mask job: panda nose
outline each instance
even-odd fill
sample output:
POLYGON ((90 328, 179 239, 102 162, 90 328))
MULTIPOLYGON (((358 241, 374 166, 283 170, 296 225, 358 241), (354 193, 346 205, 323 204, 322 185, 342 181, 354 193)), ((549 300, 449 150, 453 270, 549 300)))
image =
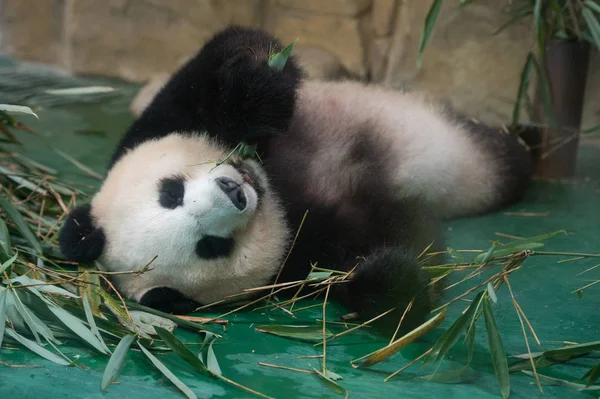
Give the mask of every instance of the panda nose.
POLYGON ((227 177, 220 177, 215 180, 218 187, 226 194, 233 204, 237 209, 241 210, 245 209, 246 205, 246 199, 245 195, 241 186, 233 180, 227 177))

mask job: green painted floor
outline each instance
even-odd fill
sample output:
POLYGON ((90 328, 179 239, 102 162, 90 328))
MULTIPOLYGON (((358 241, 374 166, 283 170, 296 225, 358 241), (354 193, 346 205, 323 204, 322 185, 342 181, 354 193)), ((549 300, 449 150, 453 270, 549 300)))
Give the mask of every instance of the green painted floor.
MULTIPOLYGON (((523 202, 504 211, 538 213, 539 217, 509 216, 502 213, 448 223, 448 245, 456 249, 486 249, 490 240, 501 239, 496 233, 524 236, 531 236, 564 229, 570 234, 551 239, 544 250, 600 253, 600 149, 584 143, 580 155, 578 178, 574 183, 536 183, 523 202)), ((403 376, 384 384, 385 376, 408 363, 430 346, 465 307, 452 307, 444 324, 419 343, 410 346, 372 370, 355 370, 348 362, 385 345, 387 340, 364 329, 327 346, 328 368, 342 376, 340 383, 348 391, 351 398, 500 398, 496 377, 489 359, 485 329, 479 328, 474 359, 468 372, 458 381, 435 383, 412 378, 419 372, 419 365, 409 369, 403 376)), ((326 398, 343 397, 326 388, 312 375, 263 367, 258 362, 307 369, 320 367, 319 359, 297 358, 321 354, 321 348, 256 332, 253 327, 260 324, 287 323, 310 323, 321 317, 320 308, 299 313, 295 320, 280 312, 247 312, 232 316, 223 338, 213 347, 225 376, 269 396, 280 398, 326 398)), ((531 339, 532 351, 556 348, 564 341, 580 342, 600 340, 600 285, 586 291, 581 299, 570 292, 600 277, 600 269, 577 277, 578 273, 598 263, 591 260, 559 264, 556 257, 528 258, 523 268, 510 278, 513 291, 542 343, 541 349, 531 339)), ((105 394, 99 388, 106 359, 74 346, 64 353, 81 356, 81 368, 56 366, 22 350, 0 350, 0 360, 12 364, 40 366, 35 368, 10 368, 0 365, 0 398, 36 399, 49 398, 183 398, 173 386, 150 367, 143 355, 136 353, 128 359, 118 384, 111 386, 105 394)), ((120 87, 120 95, 97 104, 81 104, 45 109, 38 112, 40 120, 26 119, 39 136, 19 134, 29 156, 57 169, 67 178, 88 183, 93 187, 97 182, 51 150, 57 148, 101 173, 118 138, 131 120, 128 107, 136 88, 116 82, 107 82, 120 87)), ((242 391, 195 374, 192 369, 171 354, 160 357, 200 397, 239 398, 254 397, 242 391)), ((526 353, 526 348, 518 318, 505 288, 498 292, 498 302, 494 310, 506 351, 510 355, 526 353)), ((523 374, 511 374, 511 398, 547 397, 566 398, 599 397, 565 388, 543 384, 544 394, 540 394, 533 379, 523 374)), ((549 375, 579 377, 594 363, 587 359, 543 370, 549 375)), ((443 367, 460 368, 467 356, 459 343, 443 367)), ((331 305, 328 320, 342 315, 344 311, 331 305)), ((191 342, 201 339, 180 331, 181 338, 191 342)), ((0 84, 0 98, 11 93, 0 84)))

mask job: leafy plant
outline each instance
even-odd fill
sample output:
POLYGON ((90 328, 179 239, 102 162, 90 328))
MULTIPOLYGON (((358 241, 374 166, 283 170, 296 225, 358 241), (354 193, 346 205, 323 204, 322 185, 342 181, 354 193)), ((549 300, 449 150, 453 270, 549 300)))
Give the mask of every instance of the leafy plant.
MULTIPOLYGON (((536 72, 539 87, 545 113, 551 125, 555 125, 554 116, 550 98, 550 88, 546 72, 543 67, 547 47, 550 43, 564 41, 575 41, 589 44, 600 50, 600 4, 594 0, 507 0, 505 10, 509 17, 507 21, 496 30, 495 35, 517 22, 527 18, 531 19, 534 33, 533 44, 534 49, 527 54, 521 74, 519 86, 514 106, 511 124, 513 128, 522 123, 520 115, 522 107, 532 103, 527 94, 531 79, 532 71, 536 72)), ((420 68, 424 50, 434 28, 442 6, 443 0, 434 0, 430 8, 425 20, 420 42, 417 63, 420 68)), ((458 6, 463 7, 476 2, 478 0, 458 0, 458 6)), ((584 129, 585 134, 600 130, 600 124, 590 129, 584 129)))

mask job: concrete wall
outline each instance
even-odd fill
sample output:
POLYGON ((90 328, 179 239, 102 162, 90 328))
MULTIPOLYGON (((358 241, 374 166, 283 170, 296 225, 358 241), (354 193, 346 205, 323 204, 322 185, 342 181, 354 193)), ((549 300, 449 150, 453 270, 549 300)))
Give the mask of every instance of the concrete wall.
MULTIPOLYGON (((2 0, 0 13, 2 36, 2 50, 21 59, 53 64, 74 72, 106 75, 141 82, 147 81, 158 74, 172 72, 201 46, 213 32, 231 23, 262 27, 276 34, 287 44, 299 37, 299 44, 294 50, 314 77, 331 78, 349 76, 382 83, 394 87, 424 89, 447 100, 460 110, 486 122, 505 123, 509 121, 525 56, 533 41, 529 20, 514 26, 495 36, 491 34, 507 19, 501 9, 505 2, 496 0, 480 0, 460 10, 456 1, 447 1, 441 12, 435 32, 424 55, 422 69, 416 67, 417 50, 423 21, 432 0, 2 0)), ((585 126, 600 123, 600 58, 595 52, 590 72, 584 121, 585 126)))

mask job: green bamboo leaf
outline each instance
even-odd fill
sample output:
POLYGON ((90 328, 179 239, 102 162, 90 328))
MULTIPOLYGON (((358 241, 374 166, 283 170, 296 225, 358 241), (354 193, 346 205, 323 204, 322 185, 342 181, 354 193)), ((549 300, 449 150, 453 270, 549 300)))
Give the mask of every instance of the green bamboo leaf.
MULTIPOLYGON (((552 102, 551 97, 552 90, 546 73, 546 69, 541 67, 541 66, 534 56, 533 61, 534 65, 539 82, 538 83, 539 89, 541 93, 541 97, 545 111, 546 111, 546 116, 550 121, 550 126, 556 126, 556 119, 552 102)), ((541 57, 542 61, 545 58, 541 57)))
POLYGON ((95 322, 93 313, 86 295, 83 297, 82 301, 88 324, 92 333, 98 340, 103 349, 106 354, 110 354, 111 353, 109 349, 105 343, 95 322))
POLYGON ((593 11, 600 14, 600 4, 597 3, 597 2, 590 0, 585 0, 584 3, 585 6, 593 11))
POLYGON ((98 86, 90 86, 88 87, 83 87, 60 89, 53 89, 45 90, 45 93, 49 94, 58 95, 73 95, 92 94, 112 92, 116 90, 112 87, 98 86))
POLYGON ((15 340, 28 349, 40 356, 48 360, 60 365, 70 365, 70 363, 39 345, 35 342, 28 339, 22 336, 15 331, 9 328, 5 332, 6 335, 15 340))
POLYGON ((560 5, 557 0, 550 0, 550 5, 554 11, 554 15, 558 28, 559 31, 565 31, 565 28, 564 13, 560 5))
POLYGON ((329 376, 316 369, 313 367, 315 374, 322 383, 327 387, 331 389, 335 392, 339 394, 347 394, 346 389, 341 386, 329 376))
POLYGON ((138 342, 138 346, 142 351, 159 371, 166 377, 179 389, 190 399, 197 399, 196 395, 179 379, 162 363, 153 355, 145 348, 138 342))
POLYGON ((0 104, 0 111, 17 114, 25 114, 32 115, 39 119, 39 117, 32 111, 30 107, 17 105, 5 104, 0 104))
POLYGON ((27 306, 22 302, 17 292, 10 290, 7 294, 11 297, 18 314, 20 315, 38 343, 41 344, 41 341, 39 335, 40 334, 49 341, 55 341, 54 335, 50 330, 47 325, 38 318, 35 313, 31 312, 27 306))
POLYGON ((7 260, 7 261, 0 265, 0 274, 1 274, 9 267, 14 263, 17 258, 18 254, 17 252, 13 257, 7 260))
MULTIPOLYGON (((255 327, 255 331, 261 332, 274 335, 285 338, 307 342, 319 342, 323 340, 323 330, 321 326, 311 325, 264 325, 255 327)), ((332 332, 326 331, 327 338, 333 336, 332 332)))
POLYGON ((487 287, 487 291, 490 298, 494 303, 497 303, 497 298, 496 293, 491 282, 488 282, 487 287))
POLYGON ((372 353, 359 365, 354 367, 359 368, 372 366, 387 359, 428 332, 440 325, 445 318, 447 309, 445 309, 418 327, 406 334, 389 345, 372 353))
POLYGON ((76 317, 62 308, 49 304, 48 308, 62 323, 86 342, 103 354, 110 354, 110 351, 103 345, 95 334, 89 329, 76 317))
POLYGON ((155 315, 142 311, 130 310, 130 314, 134 323, 138 329, 140 333, 143 333, 149 336, 152 335, 156 335, 155 327, 158 326, 166 329, 171 332, 177 327, 176 323, 170 320, 160 316, 155 315))
POLYGON ((105 391, 108 386, 119 376, 122 370, 126 356, 134 339, 134 335, 128 334, 122 338, 112 354, 106 366, 101 383, 101 390, 105 391))
POLYGON ((531 73, 534 67, 533 53, 530 52, 527 57, 523 69, 522 68, 520 79, 517 97, 513 110, 513 114, 512 123, 514 127, 519 123, 520 117, 521 108, 524 100, 526 98, 531 79, 531 73))
MULTIPOLYGON (((573 389, 579 391, 593 391, 600 390, 600 385, 592 385, 588 386, 581 384, 576 383, 566 380, 547 376, 537 373, 540 380, 557 386, 561 386, 573 389)), ((532 377, 535 376, 533 372, 523 370, 522 372, 532 377)))
POLYGON ((12 255, 11 241, 8 229, 4 220, 0 218, 0 262, 4 262, 8 260, 12 255))
POLYGON ((504 245, 493 244, 491 248, 486 252, 478 255, 473 259, 473 263, 484 263, 492 257, 501 257, 513 254, 513 253, 525 250, 532 250, 544 246, 543 242, 556 235, 563 233, 566 235, 566 231, 562 230, 551 233, 531 237, 509 242, 504 245))
POLYGON ((295 41, 288 45, 285 49, 280 52, 274 53, 269 56, 268 63, 269 66, 277 71, 282 71, 285 66, 293 48, 296 43, 297 43, 299 39, 298 37, 295 41))
POLYGON ((433 30, 436 21, 443 2, 443 0, 434 0, 426 16, 424 25, 419 45, 417 64, 418 68, 422 67, 421 66, 422 55, 427 42, 429 39, 433 30))
POLYGON ((0 207, 4 208, 5 211, 8 217, 14 222, 18 229, 32 246, 35 251, 37 255, 41 255, 43 251, 40 243, 38 239, 35 235, 31 230, 23 218, 21 214, 8 199, 6 196, 0 196, 0 207))
POLYGON ((591 35, 593 39, 594 44, 600 49, 600 24, 592 12, 589 8, 585 8, 582 10, 582 14, 588 26, 591 35))
MULTIPOLYGON (((174 322, 179 326, 197 332, 201 331, 206 333, 207 332, 219 336, 216 334, 209 328, 202 324, 191 322, 165 312, 158 311, 158 310, 141 305, 136 302, 127 301, 127 306, 131 309, 135 309, 143 311, 150 314, 156 315, 174 322)), ((101 295, 104 291, 100 291, 101 295)))
POLYGON ((207 359, 206 366, 214 375, 221 376, 222 374, 219 364, 212 347, 215 340, 212 340, 209 345, 208 347, 207 354, 207 359))
POLYGON ((0 286, 0 348, 1 348, 4 335, 5 327, 6 323, 6 319, 7 303, 6 299, 7 295, 7 289, 3 287, 0 286))
MULTIPOLYGON (((578 381, 582 381, 587 378, 588 378, 588 380, 586 384, 586 388, 587 387, 591 386, 594 382, 600 378, 600 363, 599 363, 586 372, 578 381)), ((1 339, 1 331, 0 333, 0 341, 1 339)))
POLYGON ((534 19, 534 31, 538 41, 538 45, 539 51, 542 56, 542 59, 545 53, 544 38, 544 22, 541 15, 542 11, 542 0, 535 0, 533 15, 534 19))
POLYGON ((11 283, 18 283, 24 285, 34 285, 36 286, 26 287, 26 288, 37 296, 42 298, 40 292, 60 295, 72 298, 78 298, 78 296, 64 289, 54 285, 48 284, 48 282, 46 281, 35 279, 30 278, 24 275, 21 275, 10 279, 11 283))
POLYGON ((177 338, 170 332, 163 328, 157 326, 155 329, 160 338, 164 341, 171 350, 180 357, 187 362, 199 372, 205 372, 209 371, 202 361, 196 356, 177 338))
POLYGON ((503 398, 508 398, 510 394, 510 383, 507 358, 504 349, 502 341, 498 331, 489 300, 485 296, 483 299, 483 311, 488 338, 489 346, 495 371, 503 398))
POLYGON ((458 340, 468 324, 473 321, 475 312, 479 305, 479 303, 485 291, 481 291, 475 298, 465 313, 464 313, 452 324, 433 346, 431 351, 423 360, 424 364, 432 360, 438 361, 442 359, 458 340))
POLYGON ((312 272, 307 276, 307 280, 324 280, 330 277, 334 273, 332 272, 312 272))
POLYGON ((525 7, 521 10, 520 10, 507 21, 498 28, 492 33, 492 37, 493 36, 497 35, 503 31, 508 27, 512 25, 519 20, 530 14, 532 14, 532 10, 528 7, 525 7))
POLYGON ((566 347, 551 350, 544 352, 544 356, 549 357, 560 355, 579 355, 588 353, 600 350, 600 341, 593 341, 593 342, 564 346, 566 347))
POLYGON ((594 133, 600 130, 600 124, 599 124, 590 128, 582 130, 581 134, 589 134, 594 133))

